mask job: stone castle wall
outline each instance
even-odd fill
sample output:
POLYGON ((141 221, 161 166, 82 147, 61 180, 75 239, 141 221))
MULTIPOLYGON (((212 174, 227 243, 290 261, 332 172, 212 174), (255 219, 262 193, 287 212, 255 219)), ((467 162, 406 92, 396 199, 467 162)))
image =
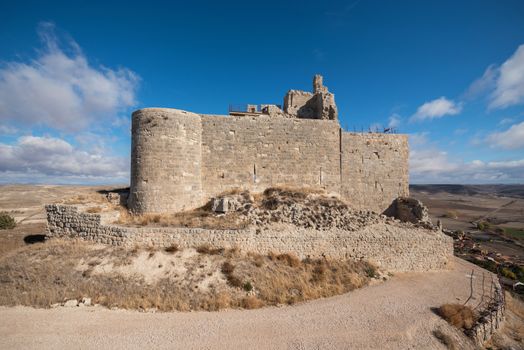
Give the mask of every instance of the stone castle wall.
POLYGON ((230 189, 239 188, 260 191, 272 186, 321 187, 330 192, 337 193, 353 207, 383 212, 396 197, 408 195, 408 149, 407 136, 403 135, 368 133, 347 133, 342 131, 336 120, 285 118, 266 116, 217 116, 201 115, 174 109, 151 108, 133 112, 133 134, 132 139, 130 209, 136 213, 154 213, 190 209, 203 204, 210 198, 230 189))
POLYGON ((186 111, 149 108, 133 112, 132 128, 131 173, 129 205, 136 213, 176 211, 197 207, 202 202, 201 159, 202 130, 200 116, 186 111))
POLYGON ((313 187, 323 187, 338 194, 340 185, 339 132, 338 124, 331 121, 282 118, 272 118, 268 116, 245 117, 202 116, 202 180, 204 197, 209 198, 227 190, 237 187, 261 192, 268 187, 282 185, 313 187))
POLYGON ((341 194, 354 208, 363 209, 370 209, 382 213, 398 197, 409 197, 409 184, 408 163, 409 152, 407 135, 368 133, 349 133, 343 132, 341 142, 341 161, 342 165, 341 176, 342 180, 341 194))
POLYGON ((277 225, 261 228, 251 228, 240 230, 214 230, 195 228, 153 228, 149 227, 135 228, 100 224, 100 214, 79 213, 76 207, 59 205, 47 205, 48 237, 65 237, 78 238, 101 243, 122 246, 131 246, 140 245, 145 246, 166 247, 175 244, 183 248, 196 247, 205 244, 218 248, 228 248, 237 247, 243 250, 265 254, 270 252, 281 253, 292 252, 303 258, 309 257, 314 258, 326 257, 337 258, 365 259, 389 271, 424 271, 444 268, 453 254, 452 239, 441 232, 398 223, 388 224, 383 223, 371 225, 356 231, 348 231, 337 229, 323 231, 301 228, 289 225, 277 225))

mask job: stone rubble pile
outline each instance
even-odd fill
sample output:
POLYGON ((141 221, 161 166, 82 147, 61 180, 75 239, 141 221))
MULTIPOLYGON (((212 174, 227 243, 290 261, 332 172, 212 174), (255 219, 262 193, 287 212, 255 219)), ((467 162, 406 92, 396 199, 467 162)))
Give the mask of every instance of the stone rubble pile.
POLYGON ((239 213, 245 216, 251 224, 258 226, 266 226, 275 223, 293 224, 298 227, 326 230, 337 228, 352 231, 381 222, 390 222, 392 219, 371 211, 354 210, 338 198, 319 193, 312 193, 275 189, 269 189, 264 192, 262 199, 256 199, 247 191, 236 194, 230 194, 218 197, 212 200, 211 208, 214 212, 226 214, 233 212, 239 213))

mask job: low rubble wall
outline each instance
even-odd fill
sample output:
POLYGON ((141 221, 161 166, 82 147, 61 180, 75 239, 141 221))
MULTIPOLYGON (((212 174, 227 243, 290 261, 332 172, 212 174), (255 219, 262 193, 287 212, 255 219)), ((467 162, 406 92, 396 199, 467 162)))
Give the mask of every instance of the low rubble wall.
POLYGON ((479 319, 472 329, 468 330, 466 333, 479 347, 483 348, 484 345, 501 326, 504 320, 505 308, 505 302, 504 291, 497 279, 494 283, 495 287, 494 293, 494 297, 492 301, 485 310, 483 310, 479 319))
POLYGON ((315 258, 322 257, 364 259, 376 264, 385 270, 394 271, 424 271, 445 268, 453 253, 452 239, 439 231, 429 230, 409 224, 395 223, 391 224, 381 223, 373 224, 354 231, 334 229, 324 231, 302 228, 287 224, 275 224, 264 227, 253 227, 237 230, 218 230, 195 228, 155 227, 143 227, 137 228, 100 224, 100 214, 80 213, 76 207, 59 205, 47 205, 48 237, 61 237, 80 238, 100 243, 122 246, 142 245, 164 247, 174 244, 184 248, 208 244, 214 247, 237 247, 243 250, 265 254, 269 252, 281 253, 292 252, 302 258, 310 257, 315 258))

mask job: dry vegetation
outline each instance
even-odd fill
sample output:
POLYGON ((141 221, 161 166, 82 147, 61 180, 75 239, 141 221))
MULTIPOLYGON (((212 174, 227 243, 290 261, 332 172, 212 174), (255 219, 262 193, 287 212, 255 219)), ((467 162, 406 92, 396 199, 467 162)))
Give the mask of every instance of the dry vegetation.
POLYGON ((125 249, 91 244, 86 242, 52 240, 45 243, 35 244, 21 248, 14 254, 0 259, 0 305, 27 305, 45 307, 71 299, 92 298, 93 302, 106 306, 132 309, 187 310, 217 310, 227 308, 257 308, 267 305, 288 304, 343 293, 365 285, 375 273, 374 267, 364 262, 320 260, 302 260, 291 254, 270 254, 266 256, 242 252, 237 249, 214 249, 207 246, 182 250, 175 245, 159 250, 148 248, 125 249))
POLYGON ((144 226, 181 227, 193 227, 213 229, 239 229, 247 227, 249 221, 239 213, 231 213, 227 215, 217 215, 209 209, 208 204, 206 206, 189 211, 181 212, 173 214, 152 214, 132 215, 125 208, 120 209, 119 219, 115 223, 122 225, 144 226))
POLYGON ((466 330, 472 328, 475 322, 477 317, 471 307, 459 304, 443 304, 438 310, 439 315, 452 325, 458 328, 466 330))
POLYGON ((15 220, 9 213, 5 212, 0 212, 0 230, 3 230, 12 229, 16 227, 16 222, 15 220))
POLYGON ((445 332, 440 329, 438 329, 433 331, 433 335, 443 344, 450 350, 458 350, 459 348, 456 341, 449 333, 445 332))

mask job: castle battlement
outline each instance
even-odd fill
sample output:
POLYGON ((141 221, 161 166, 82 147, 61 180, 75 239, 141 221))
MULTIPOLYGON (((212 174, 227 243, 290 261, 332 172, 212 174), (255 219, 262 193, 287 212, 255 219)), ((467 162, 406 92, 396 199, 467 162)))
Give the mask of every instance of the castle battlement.
POLYGON ((343 131, 338 122, 338 113, 333 94, 323 84, 321 76, 314 76, 312 92, 289 90, 285 97, 283 110, 275 105, 266 105, 266 109, 256 113, 232 113, 228 116, 204 115, 176 109, 158 108, 146 108, 134 112, 132 118, 131 181, 129 208, 136 213, 151 213, 170 212, 190 209, 201 205, 211 198, 227 190, 241 188, 257 192, 273 186, 321 187, 330 192, 339 194, 351 207, 382 212, 399 196, 408 196, 408 157, 409 153, 407 135, 372 133, 352 133, 343 131))

